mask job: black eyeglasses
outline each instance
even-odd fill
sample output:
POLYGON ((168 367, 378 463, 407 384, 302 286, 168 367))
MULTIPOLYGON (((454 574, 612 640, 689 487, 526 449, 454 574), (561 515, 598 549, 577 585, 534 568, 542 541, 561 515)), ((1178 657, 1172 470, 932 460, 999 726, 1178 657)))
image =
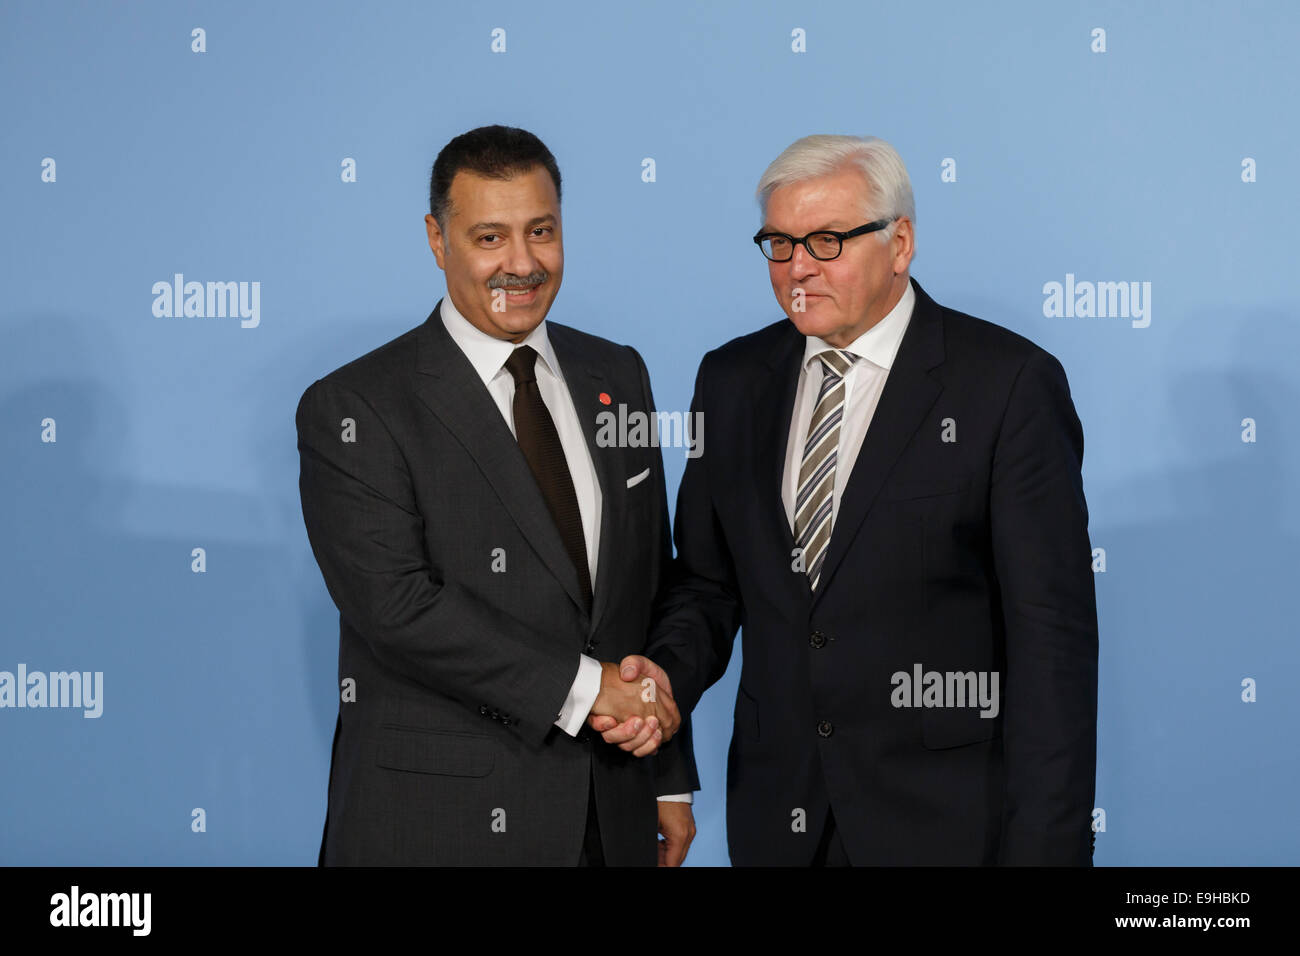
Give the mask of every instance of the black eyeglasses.
POLYGON ((824 261, 836 259, 841 253, 844 240, 884 229, 900 217, 896 216, 875 221, 846 232, 825 230, 810 233, 803 237, 796 238, 784 233, 760 233, 752 237, 767 259, 777 262, 790 261, 797 245, 802 244, 812 257, 824 261))

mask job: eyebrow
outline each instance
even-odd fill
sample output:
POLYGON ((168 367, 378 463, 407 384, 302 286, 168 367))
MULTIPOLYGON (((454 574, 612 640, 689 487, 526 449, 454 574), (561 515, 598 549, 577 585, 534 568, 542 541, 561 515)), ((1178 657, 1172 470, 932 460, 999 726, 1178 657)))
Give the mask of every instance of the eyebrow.
MULTIPOLYGON (((485 230, 508 232, 510 228, 510 224, 499 222, 478 222, 467 228, 467 233, 473 233, 485 230)), ((542 224, 555 222, 555 216, 549 213, 529 220, 525 225, 525 230, 542 224)))

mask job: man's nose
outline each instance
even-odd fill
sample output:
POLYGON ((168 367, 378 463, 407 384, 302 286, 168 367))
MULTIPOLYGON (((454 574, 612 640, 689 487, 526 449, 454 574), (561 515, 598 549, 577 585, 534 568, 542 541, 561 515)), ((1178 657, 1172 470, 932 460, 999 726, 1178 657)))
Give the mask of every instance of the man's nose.
POLYGON ((508 253, 506 260, 503 264, 503 271, 522 278, 541 270, 537 259, 527 242, 513 244, 508 253))
POLYGON ((798 243, 794 248, 790 262, 791 276, 796 280, 801 280, 809 276, 814 275, 819 271, 819 261, 808 252, 804 244, 798 243))

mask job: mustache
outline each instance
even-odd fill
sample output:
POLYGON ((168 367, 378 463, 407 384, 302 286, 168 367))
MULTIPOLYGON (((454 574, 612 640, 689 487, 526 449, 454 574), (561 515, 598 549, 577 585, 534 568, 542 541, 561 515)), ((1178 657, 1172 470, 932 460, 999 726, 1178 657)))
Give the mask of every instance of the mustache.
POLYGON ((541 284, 549 278, 549 273, 545 270, 539 270, 526 276, 519 276, 512 274, 504 274, 496 275, 488 280, 488 287, 492 289, 500 288, 511 289, 526 288, 541 284))

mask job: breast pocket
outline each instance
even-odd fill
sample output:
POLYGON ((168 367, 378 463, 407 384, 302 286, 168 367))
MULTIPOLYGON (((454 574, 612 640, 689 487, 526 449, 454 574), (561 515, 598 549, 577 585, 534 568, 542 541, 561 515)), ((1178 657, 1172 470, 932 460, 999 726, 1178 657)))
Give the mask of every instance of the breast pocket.
POLYGON ((621 463, 620 468, 615 472, 623 483, 623 488, 616 487, 611 489, 613 498, 622 500, 626 506, 629 519, 637 527, 651 516, 656 500, 653 464, 646 455, 636 455, 621 463))

